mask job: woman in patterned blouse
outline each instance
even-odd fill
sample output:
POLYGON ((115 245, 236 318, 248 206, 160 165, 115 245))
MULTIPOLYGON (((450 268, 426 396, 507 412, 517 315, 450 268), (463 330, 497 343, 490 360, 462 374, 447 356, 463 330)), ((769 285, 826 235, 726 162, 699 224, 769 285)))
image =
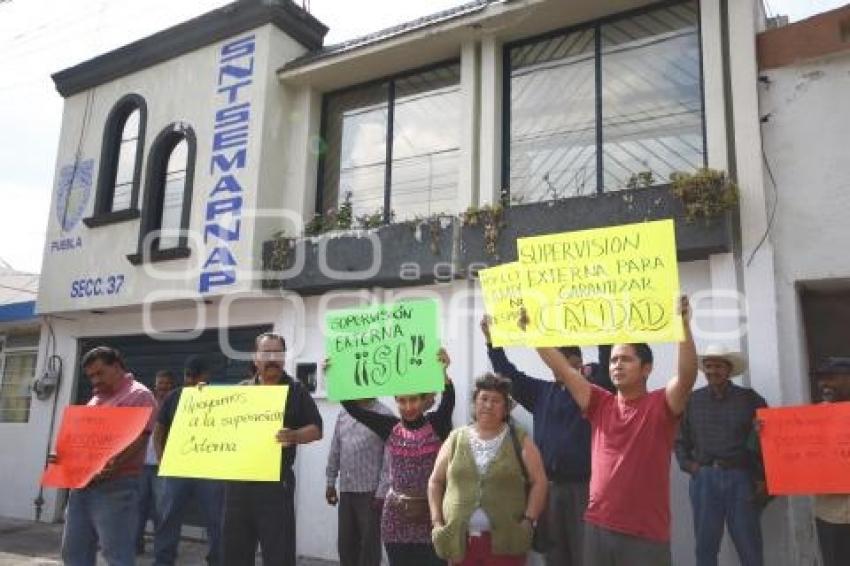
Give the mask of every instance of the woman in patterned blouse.
POLYGON ((432 545, 427 494, 428 479, 441 446, 452 430, 452 416, 455 400, 454 389, 446 371, 451 360, 442 348, 437 355, 443 366, 445 386, 439 406, 435 411, 425 413, 432 400, 428 393, 395 396, 400 418, 376 413, 363 408, 349 400, 341 404, 353 417, 372 430, 385 441, 390 461, 390 488, 386 496, 381 523, 381 533, 391 566, 440 566, 445 564, 436 554, 432 545))

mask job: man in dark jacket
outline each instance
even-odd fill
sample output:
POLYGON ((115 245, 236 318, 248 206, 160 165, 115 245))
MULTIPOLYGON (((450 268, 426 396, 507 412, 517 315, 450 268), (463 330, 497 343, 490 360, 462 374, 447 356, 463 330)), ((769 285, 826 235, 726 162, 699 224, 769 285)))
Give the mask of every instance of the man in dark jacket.
MULTIPOLYGON (((547 475, 550 481, 548 506, 543 519, 551 547, 545 556, 547 566, 581 566, 583 562, 583 518, 588 503, 590 471, 590 425, 571 395, 559 381, 531 377, 520 371, 509 361, 502 348, 492 347, 489 317, 485 317, 481 323, 493 371, 512 380, 512 397, 533 416, 533 438, 541 453, 547 475)), ((560 348, 574 368, 582 372, 589 381, 611 391, 615 390, 608 373, 611 346, 599 346, 599 364, 583 365, 581 348, 575 347, 560 348)))

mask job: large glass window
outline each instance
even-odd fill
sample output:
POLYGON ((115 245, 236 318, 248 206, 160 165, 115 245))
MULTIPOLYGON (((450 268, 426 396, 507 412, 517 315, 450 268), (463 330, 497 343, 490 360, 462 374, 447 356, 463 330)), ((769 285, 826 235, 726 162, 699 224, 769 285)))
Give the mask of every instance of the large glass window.
POLYGON ((10 350, 0 354, 0 402, 0 422, 7 423, 28 423, 31 401, 31 385, 34 379, 37 359, 37 352, 33 350, 10 350))
POLYGON ((441 212, 453 212, 456 202, 460 124, 459 64, 451 64, 328 95, 326 99, 324 137, 327 147, 322 166, 320 203, 324 212, 336 209, 345 199, 350 199, 355 216, 378 213, 401 220, 441 212))
POLYGON ((534 201, 580 195, 595 191, 625 189, 639 179, 642 184, 665 184, 673 171, 698 169, 705 163, 698 2, 694 0, 654 9, 540 39, 525 41, 508 47, 509 81, 509 156, 505 181, 514 200, 534 201))
POLYGON ((596 121, 595 98, 595 35, 592 29, 559 36, 512 50, 510 56, 511 68, 510 191, 514 197, 534 201, 554 197, 553 191, 560 191, 574 195, 596 191, 596 121))
POLYGON ((324 162, 324 194, 322 200, 325 211, 336 209, 341 202, 347 198, 351 199, 355 216, 384 209, 386 171, 388 110, 388 85, 384 83, 329 96, 327 100, 325 138, 328 150, 324 162))

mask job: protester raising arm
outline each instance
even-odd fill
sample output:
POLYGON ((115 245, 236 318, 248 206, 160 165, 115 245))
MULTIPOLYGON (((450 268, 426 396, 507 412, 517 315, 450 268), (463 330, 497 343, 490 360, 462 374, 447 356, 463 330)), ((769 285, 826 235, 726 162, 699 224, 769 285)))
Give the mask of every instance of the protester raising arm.
POLYGON ((553 372, 561 383, 566 387, 581 410, 585 411, 589 405, 591 390, 591 383, 579 372, 570 365, 567 359, 557 348, 551 347, 537 348, 537 351, 543 361, 553 372))
POLYGON ((690 326, 691 310, 687 296, 683 295, 680 299, 679 312, 681 314, 684 332, 684 340, 678 344, 678 374, 671 379, 666 386, 666 398, 668 406, 674 415, 681 415, 685 410, 687 402, 696 381, 698 369, 698 362, 696 350, 690 326))
POLYGON ((426 414, 426 418, 430 421, 440 439, 445 441, 452 429, 452 416, 455 403, 455 393, 452 381, 448 375, 448 367, 450 363, 450 359, 445 349, 441 348, 438 353, 438 358, 443 367, 445 388, 442 394, 440 402, 437 409, 430 413, 426 414))
POLYGON ((488 355, 494 372, 511 380, 512 384, 512 397, 528 411, 533 413, 540 390, 547 383, 532 377, 517 369, 515 365, 508 360, 503 348, 499 347, 493 347, 490 327, 492 318, 485 314, 480 323, 480 327, 486 343, 488 355))
MULTIPOLYGON (((446 438, 451 430, 451 417, 455 402, 453 386, 448 376, 447 371, 449 360, 447 353, 441 348, 437 354, 443 368, 444 378, 446 385, 440 404, 437 410, 426 415, 442 439, 446 438)), ((390 435, 394 427, 400 422, 399 418, 393 415, 383 415, 363 408, 353 401, 343 401, 342 404, 351 416, 369 428, 385 441, 390 435)), ((325 360, 326 370, 330 361, 325 360)))

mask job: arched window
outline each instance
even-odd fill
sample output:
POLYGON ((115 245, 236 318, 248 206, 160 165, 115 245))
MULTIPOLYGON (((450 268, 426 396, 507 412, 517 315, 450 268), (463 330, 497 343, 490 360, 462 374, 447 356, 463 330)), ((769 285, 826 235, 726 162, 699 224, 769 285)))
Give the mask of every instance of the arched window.
POLYGON ((141 177, 146 117, 146 103, 140 95, 130 94, 119 100, 112 109, 105 123, 97 185, 94 216, 84 220, 89 227, 94 227, 139 217, 138 200, 141 177))
POLYGON ((184 258, 190 255, 186 233, 189 226, 196 145, 195 133, 187 124, 177 123, 169 126, 160 133, 151 145, 146 172, 145 196, 140 233, 138 253, 127 256, 134 265, 146 261, 157 261, 184 258))

